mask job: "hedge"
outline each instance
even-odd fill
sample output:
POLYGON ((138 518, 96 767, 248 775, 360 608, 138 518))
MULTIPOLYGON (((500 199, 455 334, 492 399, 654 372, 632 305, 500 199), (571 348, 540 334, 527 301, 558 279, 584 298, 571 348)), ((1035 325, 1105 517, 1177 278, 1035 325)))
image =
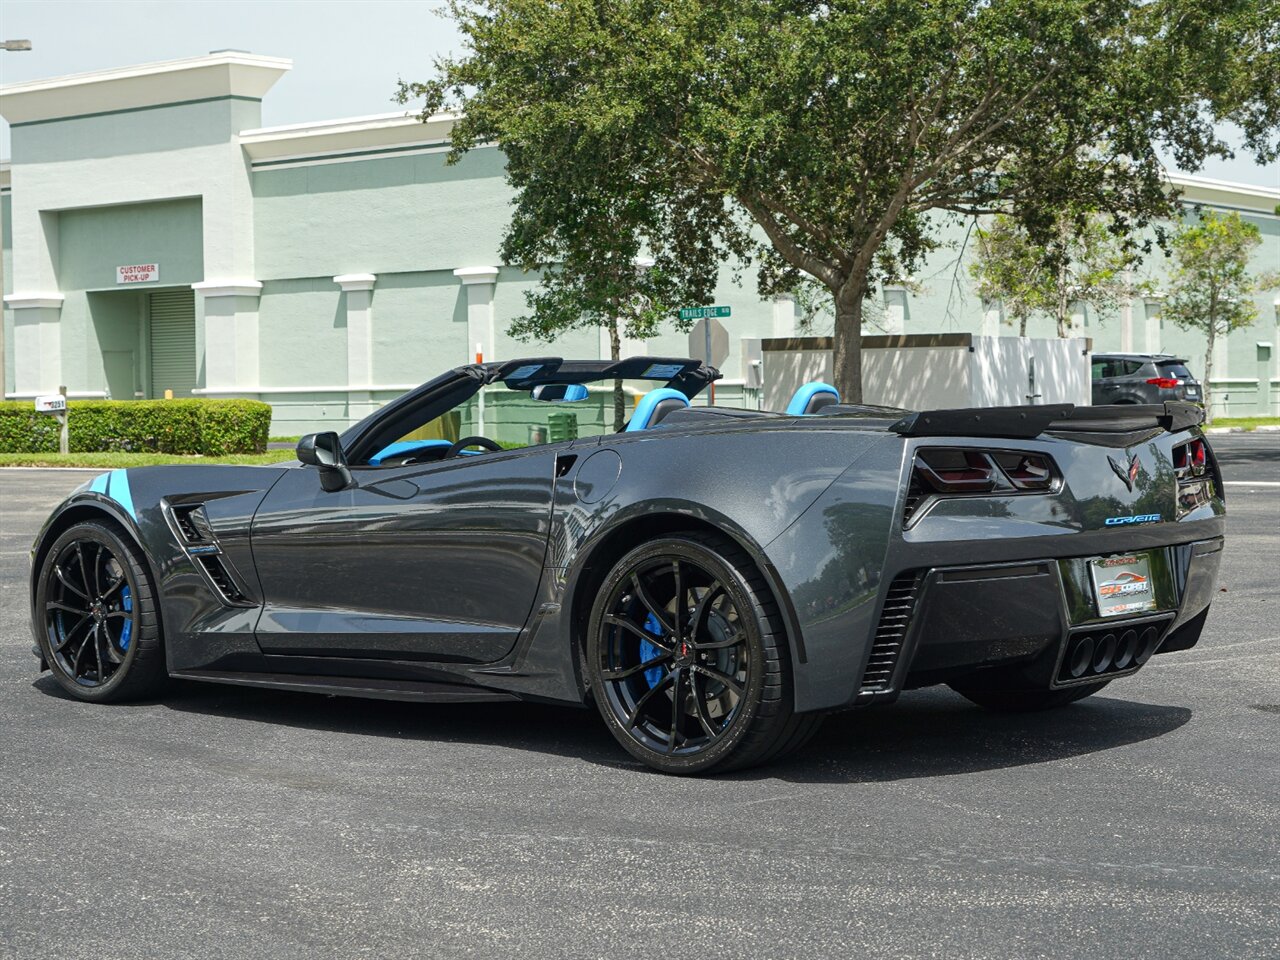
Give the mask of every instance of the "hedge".
MULTIPOLYGON (((214 455, 237 453, 260 453, 266 451, 272 412, 268 404, 251 400, 179 399, 146 401, 69 400, 69 452, 143 452, 214 455)), ((35 412, 31 401, 0 401, 0 453, 55 452, 58 448, 58 422, 56 416, 35 412)))

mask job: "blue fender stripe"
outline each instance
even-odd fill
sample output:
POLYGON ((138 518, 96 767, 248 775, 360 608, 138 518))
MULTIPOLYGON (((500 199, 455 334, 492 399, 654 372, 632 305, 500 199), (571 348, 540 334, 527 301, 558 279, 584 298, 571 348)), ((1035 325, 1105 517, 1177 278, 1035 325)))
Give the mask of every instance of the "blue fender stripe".
POLYGON ((127 469, 116 469, 93 478, 88 488, 90 492, 95 492, 115 501, 132 518, 137 519, 132 498, 127 469))

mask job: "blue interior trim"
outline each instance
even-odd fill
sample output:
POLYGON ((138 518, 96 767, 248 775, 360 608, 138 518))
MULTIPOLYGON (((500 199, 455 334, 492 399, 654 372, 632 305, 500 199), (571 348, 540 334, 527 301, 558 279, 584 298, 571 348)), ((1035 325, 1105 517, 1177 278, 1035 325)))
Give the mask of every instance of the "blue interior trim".
POLYGON ((674 389, 666 387, 647 392, 640 400, 624 432, 631 432, 645 429, 649 426, 649 422, 658 404, 665 400, 672 399, 680 401, 685 406, 689 405, 688 398, 682 393, 674 389))
POLYGON ((825 383, 815 381, 804 384, 797 389, 790 401, 785 411, 788 416, 800 416, 805 415, 808 406, 813 397, 818 394, 828 393, 833 395, 837 404, 841 399, 838 391, 835 387, 825 383))
POLYGON ((439 439, 400 441, 389 444, 367 460, 370 466, 379 466, 384 458, 412 451, 438 447, 448 447, 452 445, 450 441, 439 439))

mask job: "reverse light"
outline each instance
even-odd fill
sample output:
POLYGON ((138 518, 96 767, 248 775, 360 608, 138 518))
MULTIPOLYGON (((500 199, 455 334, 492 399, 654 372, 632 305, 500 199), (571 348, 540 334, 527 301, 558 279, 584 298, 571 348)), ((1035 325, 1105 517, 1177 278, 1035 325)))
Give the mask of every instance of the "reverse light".
POLYGON ((994 458, 1007 479, 1019 490, 1047 490, 1052 486, 1053 472, 1049 458, 1036 454, 1006 453, 995 453, 994 458))
POLYGON ((1156 386, 1163 389, 1171 389, 1180 385, 1182 381, 1178 379, 1162 377, 1146 379, 1147 384, 1156 386))

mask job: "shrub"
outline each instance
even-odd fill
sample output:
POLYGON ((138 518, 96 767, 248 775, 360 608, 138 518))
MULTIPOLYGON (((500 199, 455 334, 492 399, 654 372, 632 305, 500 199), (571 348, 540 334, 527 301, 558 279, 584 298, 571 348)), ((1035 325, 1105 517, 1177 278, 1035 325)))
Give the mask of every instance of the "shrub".
MULTIPOLYGON (((180 454, 262 453, 266 449, 272 410, 267 403, 245 400, 178 399, 174 400, 132 401, 85 400, 69 402, 69 447, 71 452, 150 452, 180 454)), ((53 415, 35 413, 31 401, 0 401, 0 453, 52 452, 58 449, 58 421, 53 415)))

